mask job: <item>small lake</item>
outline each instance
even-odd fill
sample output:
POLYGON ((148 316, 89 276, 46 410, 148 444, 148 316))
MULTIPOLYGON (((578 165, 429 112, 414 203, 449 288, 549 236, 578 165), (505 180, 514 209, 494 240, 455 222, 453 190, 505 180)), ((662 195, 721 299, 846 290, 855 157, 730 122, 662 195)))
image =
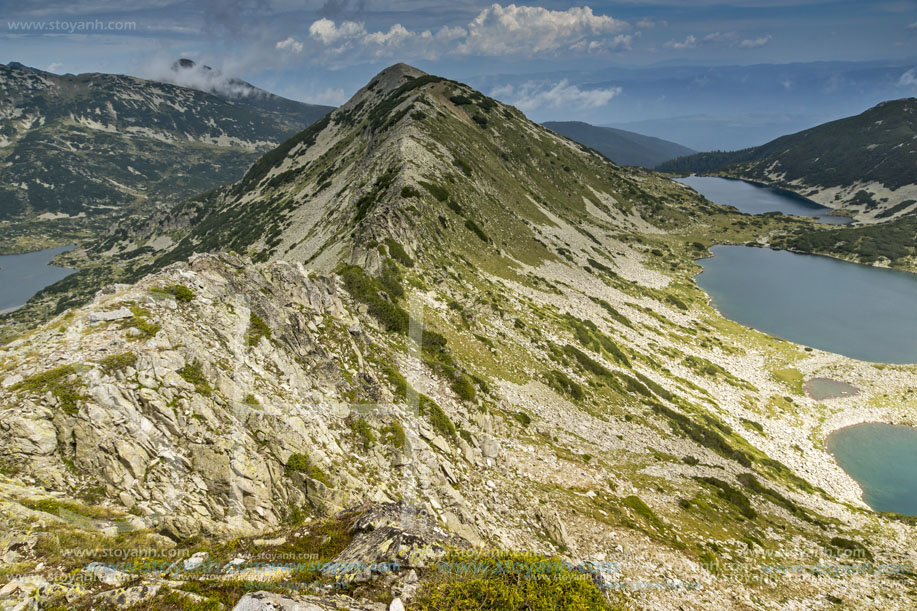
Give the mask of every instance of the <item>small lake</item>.
POLYGON ((763 186, 740 180, 717 177, 693 176, 675 179, 679 183, 689 186, 714 203, 733 206, 746 214, 763 214, 769 212, 781 212, 789 215, 818 217, 819 222, 827 224, 848 224, 852 222, 850 218, 830 215, 831 209, 788 191, 771 187, 763 186))
POLYGON ((50 261, 59 254, 76 248, 72 245, 21 254, 0 256, 0 313, 5 313, 21 307, 34 295, 42 289, 76 272, 76 270, 49 265, 50 261))
POLYGON ((912 427, 873 423, 852 426, 834 432, 826 439, 826 447, 835 457, 838 463, 863 489, 865 502, 876 511, 887 511, 917 516, 917 471, 913 467, 917 462, 917 429, 912 427))
POLYGON ((825 257, 743 246, 714 246, 712 258, 700 260, 703 272, 696 277, 698 285, 711 296, 714 306, 727 318, 790 341, 865 361, 899 364, 917 362, 917 275, 855 264, 825 257))

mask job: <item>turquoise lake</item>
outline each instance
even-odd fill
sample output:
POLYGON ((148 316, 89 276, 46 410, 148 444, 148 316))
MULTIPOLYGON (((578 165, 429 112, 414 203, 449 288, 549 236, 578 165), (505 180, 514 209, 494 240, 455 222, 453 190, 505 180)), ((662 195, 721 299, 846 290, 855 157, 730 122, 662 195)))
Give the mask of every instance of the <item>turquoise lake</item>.
POLYGON ((742 246, 717 246, 712 249, 714 257, 699 261, 704 271, 695 278, 699 286, 711 296, 714 305, 725 317, 765 332, 797 343, 867 361, 898 364, 917 362, 917 275, 855 264, 824 257, 742 246))
POLYGON ((742 212, 749 214, 763 214, 769 212, 780 212, 790 215, 818 217, 819 222, 827 224, 849 224, 853 220, 845 217, 830 215, 831 209, 788 191, 754 184, 742 180, 692 175, 687 177, 674 179, 678 182, 689 186, 714 203, 734 206, 742 212))
POLYGON ((838 463, 863 489, 865 502, 876 511, 888 511, 917 516, 917 469, 912 468, 917 462, 917 429, 912 427, 873 423, 848 427, 835 432, 826 439, 826 447, 835 457, 838 463))
POLYGON ((49 265, 50 261, 60 253, 72 250, 75 246, 66 246, 21 254, 0 256, 0 313, 12 311, 25 304, 31 297, 44 288, 78 271, 70 269, 49 265))

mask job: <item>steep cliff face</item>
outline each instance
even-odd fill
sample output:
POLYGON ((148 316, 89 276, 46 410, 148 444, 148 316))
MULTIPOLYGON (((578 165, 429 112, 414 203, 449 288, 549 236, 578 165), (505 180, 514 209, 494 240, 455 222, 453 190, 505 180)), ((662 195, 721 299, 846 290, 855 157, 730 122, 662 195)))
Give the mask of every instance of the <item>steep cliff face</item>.
MULTIPOLYGON (((765 234, 783 220, 740 217, 653 173, 619 168, 462 85, 398 65, 383 72, 343 107, 259 160, 239 182, 175 208, 185 221, 162 217, 143 226, 144 242, 172 232, 169 246, 144 248, 135 225, 94 248, 151 272, 136 283, 109 286, 88 303, 0 348, 4 517, 21 529, 30 518, 53 524, 55 510, 93 515, 183 541, 193 534, 247 536, 286 529, 364 503, 405 503, 441 529, 482 548, 531 550, 615 565, 604 577, 610 599, 644 608, 737 608, 786 603, 813 607, 825 598, 817 575, 781 575, 778 589, 765 586, 761 557, 814 558, 828 550, 860 545, 872 558, 901 563, 909 558, 913 527, 869 512, 820 442, 827 430, 866 416, 903 417, 897 398, 917 382, 912 366, 881 378, 870 365, 803 348, 738 326, 718 316, 691 278, 710 238, 740 242, 765 234), (869 411, 845 400, 826 408, 805 396, 800 381, 815 374, 841 376, 858 384, 869 411), (756 570, 760 581, 744 586, 723 577, 720 568, 756 570), (682 586, 615 589, 607 583, 677 583, 682 586)), ((831 594, 849 601, 881 600, 889 608, 907 608, 910 581, 854 574, 831 594)), ((324 544, 307 538, 323 555, 352 559, 330 533, 324 544)))

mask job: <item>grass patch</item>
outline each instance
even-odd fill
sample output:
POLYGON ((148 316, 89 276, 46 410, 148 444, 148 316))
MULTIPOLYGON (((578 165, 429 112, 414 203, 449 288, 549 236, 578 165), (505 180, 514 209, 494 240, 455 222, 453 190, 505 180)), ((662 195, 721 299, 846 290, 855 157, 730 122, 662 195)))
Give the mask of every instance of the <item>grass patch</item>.
POLYGON ((477 611, 489 609, 504 611, 614 611, 594 583, 589 573, 580 572, 560 559, 528 553, 504 552, 500 551, 484 556, 470 552, 455 552, 446 556, 422 582, 412 606, 417 611, 477 611))
POLYGON ((121 320, 119 324, 122 329, 132 328, 137 329, 140 333, 133 336, 132 339, 139 341, 149 339, 156 335, 161 328, 160 324, 148 321, 151 314, 149 310, 132 304, 129 308, 133 315, 132 318, 121 320))
POLYGON ((99 361, 99 365, 106 373, 111 374, 134 366, 138 360, 138 356, 133 352, 128 351, 118 354, 109 356, 104 358, 99 361))
POLYGON ((186 286, 179 284, 173 284, 163 287, 153 287, 150 292, 156 294, 169 295, 175 298, 179 302, 189 302, 193 300, 195 296, 194 292, 186 286))
POLYGON ((376 442, 377 438, 371 426, 364 418, 354 417, 349 417, 346 422, 352 436, 364 451, 368 451, 376 442))
POLYGON ((254 312, 250 313, 249 327, 246 336, 246 344, 251 347, 256 345, 262 337, 267 338, 269 341, 271 337, 271 329, 263 319, 254 312))
POLYGON ((334 487, 331 478, 322 470, 317 466, 313 464, 307 455, 300 453, 292 453, 284 466, 285 474, 289 476, 295 473, 301 473, 310 478, 318 481, 329 487, 334 487))
POLYGON ((419 404, 420 412, 427 417, 435 430, 445 437, 455 440, 456 428, 447 415, 438 404, 422 393, 419 397, 419 404))
POLYGON ((386 330, 402 334, 407 334, 409 327, 409 316, 406 311, 383 297, 380 293, 380 286, 379 282, 368 276, 362 268, 350 264, 339 268, 338 273, 343 280, 347 291, 357 301, 367 305, 369 311, 383 326, 386 330))
POLYGON ((21 390, 40 395, 49 393, 58 400, 60 409, 69 415, 75 415, 79 409, 79 402, 89 398, 84 393, 85 385, 79 375, 76 365, 70 364, 51 369, 41 373, 30 376, 12 387, 11 390, 16 391, 21 390))
POLYGON ((187 382, 193 385, 197 393, 206 396, 210 396, 213 390, 203 372, 202 364, 197 359, 194 362, 187 364, 176 373, 187 382))
POLYGON ((406 445, 407 437, 404 429, 398 420, 393 419, 392 423, 384 427, 381 431, 383 436, 383 440, 388 444, 397 449, 403 449, 406 445))

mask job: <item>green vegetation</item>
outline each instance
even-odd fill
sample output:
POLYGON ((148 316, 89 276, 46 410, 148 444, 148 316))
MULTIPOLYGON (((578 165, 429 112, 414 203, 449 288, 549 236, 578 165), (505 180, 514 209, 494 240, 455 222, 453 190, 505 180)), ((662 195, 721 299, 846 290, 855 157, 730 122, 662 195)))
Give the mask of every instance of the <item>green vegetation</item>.
POLYGON ((250 311, 249 324, 246 336, 246 344, 251 347, 256 345, 262 337, 267 338, 269 341, 271 337, 271 329, 264 320, 253 311, 250 311))
POLYGON ((288 476, 294 473, 301 473, 310 478, 316 480, 329 487, 333 487, 333 483, 330 477, 317 466, 313 464, 307 455, 300 453, 292 453, 284 466, 285 472, 288 476))
POLYGON ((675 431, 727 458, 734 460, 746 467, 750 467, 754 459, 747 453, 734 447, 727 440, 722 433, 731 434, 731 430, 723 424, 709 416, 705 419, 713 426, 720 429, 720 431, 715 430, 709 426, 700 423, 700 422, 659 403, 654 402, 650 404, 653 411, 668 418, 675 431))
POLYGON ((357 417, 350 417, 345 421, 350 431, 352 436, 364 451, 368 451, 376 442, 377 438, 371 426, 365 419, 357 417))
POLYGON ((651 509, 638 497, 634 495, 630 495, 623 499, 623 504, 633 510, 644 519, 658 531, 665 531, 665 525, 651 509))
POLYGON ((908 215, 885 223, 851 227, 837 226, 827 230, 827 226, 815 225, 798 228, 784 236, 776 236, 772 242, 772 246, 796 251, 825 254, 845 258, 853 258, 862 263, 871 264, 885 259, 897 265, 907 266, 907 257, 917 256, 917 242, 913 239, 917 231, 917 216, 908 215))
POLYGON ((397 419, 393 419, 392 423, 383 427, 381 431, 385 442, 386 443, 397 449, 402 449, 406 446, 407 438, 405 430, 397 419))
POLYGON ((611 338, 599 330, 597 326, 592 321, 586 320, 581 320, 571 315, 566 315, 565 320, 571 328, 578 342, 585 347, 599 353, 605 353, 618 363, 627 367, 631 366, 629 358, 611 338))
POLYGON ((368 306, 369 311, 383 326, 386 330, 402 334, 407 334, 409 327, 409 316, 406 311, 382 297, 379 292, 381 287, 377 281, 367 275, 361 267, 347 265, 338 269, 337 273, 341 276, 347 290, 355 300, 368 306))
POLYGON ((67 500, 63 500, 55 498, 45 498, 43 499, 28 499, 21 501, 22 505, 33 510, 45 512, 57 516, 63 516, 67 512, 88 518, 95 519, 109 519, 120 516, 111 510, 103 507, 90 506, 67 500))
POLYGON ((568 396, 576 400, 583 400, 585 397, 585 392, 582 386, 567 376, 564 372, 555 369, 548 372, 547 377, 548 385, 560 393, 568 396))
POLYGON ((419 407, 421 414, 427 416, 434 429, 442 435, 450 439, 455 439, 456 429, 454 425, 447 415, 438 404, 425 395, 419 394, 419 407))
POLYGON ((139 357, 133 352, 128 351, 118 354, 109 356, 102 359, 99 362, 100 367, 108 374, 112 374, 117 371, 121 371, 135 365, 139 357))
POLYGON ((439 185, 429 183, 423 181, 419 181, 419 184, 429 192, 436 199, 441 202, 446 202, 449 198, 449 192, 446 188, 439 185))
POLYGON ((179 376, 183 378, 188 383, 193 385, 197 393, 206 396, 210 396, 213 390, 203 372, 202 365, 197 359, 191 363, 187 364, 177 372, 179 376))
POLYGON ((155 287, 151 289, 151 293, 158 294, 169 295, 175 298, 179 302, 189 302, 193 300, 195 296, 194 292, 186 286, 178 284, 173 284, 163 287, 155 287))
POLYGON ((465 222, 465 226, 471 231, 482 241, 489 244, 491 241, 485 232, 479 227, 475 221, 471 219, 467 219, 465 222))
POLYGON ((385 243, 388 249, 389 255, 394 259, 406 267, 414 267, 414 262, 400 243, 397 242, 391 237, 385 239, 385 243))
POLYGON ((866 560, 871 561, 873 560, 873 556, 869 550, 862 544, 856 541, 836 536, 830 539, 830 545, 835 548, 847 552, 849 556, 866 560))
POLYGON ((21 390, 40 395, 50 393, 58 402, 59 408, 64 412, 71 415, 78 413, 79 402, 89 398, 83 393, 85 385, 79 375, 79 371, 76 365, 71 364, 58 367, 27 377, 21 382, 12 386, 10 390, 17 391, 21 390))
POLYGON ((130 310, 133 314, 132 318, 124 319, 118 322, 121 329, 133 328, 138 330, 139 334, 133 335, 132 339, 140 341, 152 338, 161 328, 161 324, 150 322, 149 319, 151 312, 146 309, 130 303, 130 310))
POLYGON ((714 488, 718 496, 731 504, 745 517, 749 519, 754 519, 757 515, 748 498, 743 493, 726 482, 715 477, 694 477, 696 481, 714 488))
POLYGON ((579 572, 558 558, 523 553, 501 552, 483 556, 470 552, 454 552, 439 562, 432 573, 424 577, 413 607, 418 611, 478 611, 486 609, 505 611, 613 611, 594 583, 589 573, 579 572))

